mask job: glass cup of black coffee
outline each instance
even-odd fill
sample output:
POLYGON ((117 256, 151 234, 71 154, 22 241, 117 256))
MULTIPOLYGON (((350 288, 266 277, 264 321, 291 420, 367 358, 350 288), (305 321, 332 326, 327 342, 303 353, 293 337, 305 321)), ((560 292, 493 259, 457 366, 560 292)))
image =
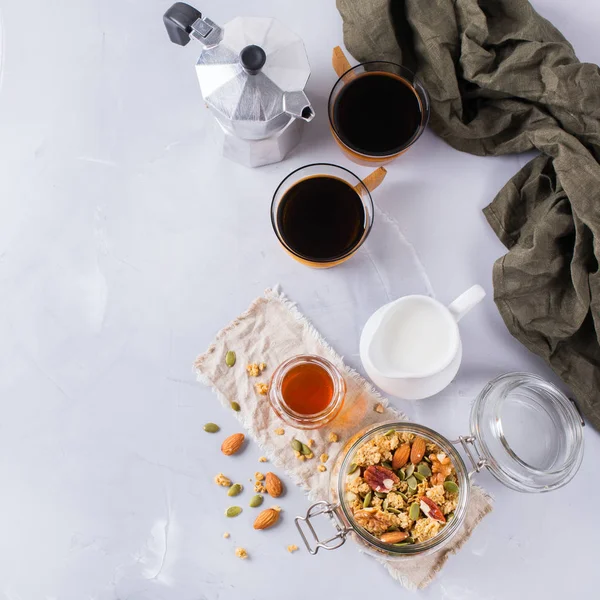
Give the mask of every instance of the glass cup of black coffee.
POLYGON ((360 64, 344 72, 333 87, 329 100, 328 111, 331 130, 337 143, 350 159, 359 164, 370 165, 381 165, 391 161, 411 147, 423 133, 429 119, 430 108, 428 94, 420 82, 410 70, 395 63, 383 61, 373 61, 360 64))
POLYGON ((329 163, 319 163, 305 166, 293 171, 280 184, 274 194, 271 207, 271 217, 273 228, 282 246, 295 259, 303 264, 317 268, 328 268, 339 264, 350 258, 365 241, 372 227, 374 207, 370 192, 382 181, 385 169, 379 169, 363 181, 347 169, 329 163))

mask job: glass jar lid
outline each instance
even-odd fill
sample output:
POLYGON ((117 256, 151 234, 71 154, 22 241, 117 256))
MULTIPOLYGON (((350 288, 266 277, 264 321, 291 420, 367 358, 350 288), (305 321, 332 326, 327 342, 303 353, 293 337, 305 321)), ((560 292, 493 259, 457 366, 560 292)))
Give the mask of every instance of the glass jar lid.
POLYGON ((557 388, 536 375, 524 373, 509 373, 492 380, 477 397, 471 411, 471 431, 474 443, 481 459, 481 466, 485 465, 500 482, 515 490, 525 492, 546 492, 563 486, 571 480, 579 468, 583 455, 583 422, 574 404, 557 388))

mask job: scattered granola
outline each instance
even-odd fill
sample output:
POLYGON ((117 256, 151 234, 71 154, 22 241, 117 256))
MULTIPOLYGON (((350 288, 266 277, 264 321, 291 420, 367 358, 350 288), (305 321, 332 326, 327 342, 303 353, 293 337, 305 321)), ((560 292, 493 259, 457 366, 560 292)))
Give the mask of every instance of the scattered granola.
POLYGON ((230 533, 228 532, 224 532, 223 534, 223 538, 228 539, 230 537, 230 533))
POLYGON ((231 480, 225 476, 224 475, 223 473, 220 473, 215 476, 214 480, 217 485, 225 487, 230 487, 232 484, 231 480))
POLYGON ((291 544, 287 546, 287 551, 290 553, 292 553, 298 550, 299 549, 297 545, 293 544, 291 544))
POLYGON ((260 472, 256 472, 255 475, 255 477, 256 481, 260 481, 259 482, 264 480, 265 476, 264 474, 260 472))
POLYGON ((324 453, 320 455, 320 460, 322 463, 326 463, 329 458, 329 455, 325 453, 324 453))
POLYGON ((266 493, 266 487, 260 481, 256 481, 254 485, 254 489, 255 493, 259 494, 262 493, 266 493))
POLYGON ((285 432, 283 428, 278 428, 274 430, 274 433, 277 435, 284 435, 285 432))
POLYGON ((307 444, 308 447, 311 448, 315 445, 315 443, 314 439, 308 439, 307 444))
POLYGON ((267 367, 267 366, 265 362, 260 362, 258 366, 260 372, 263 372, 267 367))
POLYGON ((334 443, 338 442, 339 438, 338 434, 334 432, 330 432, 328 439, 329 442, 334 443))
POLYGON ((258 377, 260 373, 259 365, 255 363, 250 363, 252 364, 247 365, 246 369, 249 376, 254 377, 258 377))
POLYGON ((384 411, 385 410, 383 404, 379 403, 375 405, 374 410, 376 412, 380 414, 382 414, 384 411))
POLYGON ((262 463, 264 463, 268 462, 268 461, 267 457, 263 456, 262 456, 260 457, 259 457, 258 461, 262 463))
POLYGON ((244 548, 240 547, 239 547, 235 549, 235 554, 238 558, 242 559, 246 559, 248 558, 248 554, 246 550, 244 548))
POLYGON ((404 533, 403 543, 423 542, 437 535, 445 526, 447 517, 456 509, 460 492, 457 475, 450 459, 435 443, 409 432, 390 430, 384 434, 373 437, 358 448, 352 460, 354 467, 346 476, 346 499, 357 523, 369 532, 385 542, 398 538, 404 533), (403 465, 394 469, 394 463, 403 465))
POLYGON ((269 388, 268 384, 264 383, 256 383, 255 386, 256 392, 261 395, 267 395, 269 388))
POLYGON ((327 467, 323 464, 319 464, 317 468, 317 469, 319 472, 323 472, 327 471, 327 467))

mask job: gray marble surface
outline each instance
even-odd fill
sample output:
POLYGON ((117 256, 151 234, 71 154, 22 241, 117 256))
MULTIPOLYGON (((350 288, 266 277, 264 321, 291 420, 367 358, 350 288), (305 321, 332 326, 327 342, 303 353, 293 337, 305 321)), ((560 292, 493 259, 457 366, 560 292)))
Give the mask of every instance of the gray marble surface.
MULTIPOLYGON (((153 0, 4 1, 1 8, 0 171, 0 404, 0 598, 8 600, 252 600, 390 597, 409 596, 380 566, 350 545, 312 558, 304 549, 290 556, 285 546, 300 542, 291 518, 309 507, 305 496, 288 481, 282 525, 269 532, 253 532, 248 515, 228 522, 222 515, 228 499, 211 481, 219 470, 244 483, 259 468, 260 449, 253 444, 234 462, 219 453, 217 440, 201 431, 204 421, 217 421, 227 433, 239 427, 208 390, 195 382, 191 364, 216 333, 268 287, 278 283, 351 366, 361 369, 357 353, 361 327, 372 312, 391 299, 410 293, 430 293, 446 303, 476 281, 486 288, 489 297, 461 324, 465 359, 456 381, 437 397, 416 403, 392 401, 412 418, 451 437, 467 432, 471 400, 489 379, 505 371, 528 370, 556 381, 546 366, 517 343, 505 329, 492 300, 491 267, 503 251, 480 211, 529 157, 479 158, 453 151, 428 131, 416 147, 390 167, 386 182, 375 192, 375 225, 367 244, 351 261, 330 271, 312 271, 292 261, 278 246, 268 217, 272 191, 290 170, 315 160, 339 163, 364 177, 369 170, 350 165, 337 149, 327 128, 326 99, 335 77, 330 67, 331 47, 341 43, 341 22, 333 1, 207 0, 200 8, 222 24, 238 14, 275 16, 305 39, 313 72, 307 88, 317 113, 296 153, 283 163, 252 171, 223 160, 215 150, 213 121, 202 103, 193 69, 199 47, 170 45, 160 19, 169 2, 153 0), (233 555, 235 546, 246 546, 252 559, 242 562, 233 555)), ((586 427, 586 455, 579 474, 568 487, 546 495, 524 495, 506 489, 487 473, 476 478, 495 498, 495 509, 429 588, 419 593, 422 598, 453 600, 532 598, 596 597, 599 526, 593 502, 600 494, 597 463, 600 435, 586 427)), ((564 31, 582 60, 599 61, 600 5, 594 0, 534 0, 535 7, 564 31)))

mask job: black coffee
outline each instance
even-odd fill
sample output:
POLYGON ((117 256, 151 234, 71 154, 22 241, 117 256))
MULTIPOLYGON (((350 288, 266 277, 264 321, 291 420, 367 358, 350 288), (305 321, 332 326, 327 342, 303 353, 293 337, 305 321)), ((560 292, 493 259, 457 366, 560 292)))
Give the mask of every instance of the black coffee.
POLYGON ((413 87, 403 79, 389 73, 373 72, 360 75, 344 86, 334 102, 333 118, 336 131, 341 140, 350 148, 362 154, 378 156, 392 155, 403 149, 417 131, 422 121, 421 103, 413 87))
POLYGON ((302 179, 285 193, 279 205, 277 215, 277 223, 282 237, 288 246, 301 257, 316 262, 328 262, 341 257, 353 249, 361 240, 365 231, 365 210, 361 198, 351 185, 335 177, 321 175, 302 179))

